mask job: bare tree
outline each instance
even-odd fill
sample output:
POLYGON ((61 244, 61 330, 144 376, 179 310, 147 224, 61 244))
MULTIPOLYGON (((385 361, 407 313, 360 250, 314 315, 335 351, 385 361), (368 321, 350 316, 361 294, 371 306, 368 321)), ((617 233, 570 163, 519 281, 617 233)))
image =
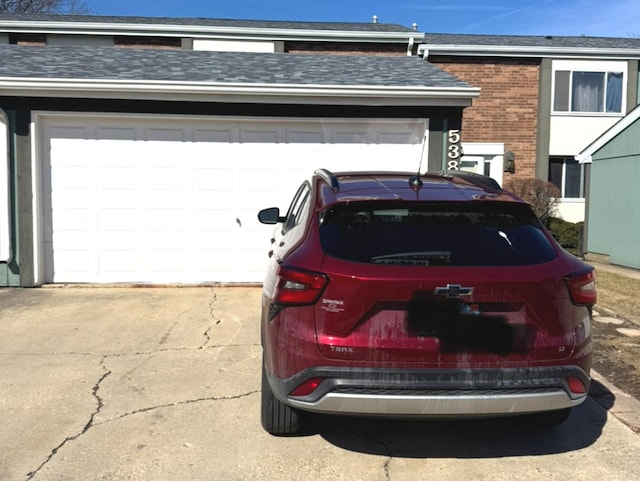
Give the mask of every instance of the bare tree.
POLYGON ((505 188, 524 200, 531 204, 532 208, 543 224, 547 225, 557 212, 558 200, 561 196, 560 190, 553 184, 539 179, 522 179, 512 180, 505 188))
POLYGON ((85 14, 89 13, 89 8, 85 1, 79 0, 0 0, 0 13, 56 13, 79 14, 85 14))

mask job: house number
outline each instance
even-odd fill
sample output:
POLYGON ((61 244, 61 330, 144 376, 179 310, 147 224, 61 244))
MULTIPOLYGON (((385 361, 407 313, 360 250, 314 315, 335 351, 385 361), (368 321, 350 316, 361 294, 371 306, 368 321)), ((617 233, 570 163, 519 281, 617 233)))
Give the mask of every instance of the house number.
POLYGON ((459 170, 460 167, 459 162, 462 155, 462 151, 460 143, 461 139, 460 131, 456 129, 457 130, 448 130, 448 140, 447 155, 448 159, 447 164, 447 170, 459 170))

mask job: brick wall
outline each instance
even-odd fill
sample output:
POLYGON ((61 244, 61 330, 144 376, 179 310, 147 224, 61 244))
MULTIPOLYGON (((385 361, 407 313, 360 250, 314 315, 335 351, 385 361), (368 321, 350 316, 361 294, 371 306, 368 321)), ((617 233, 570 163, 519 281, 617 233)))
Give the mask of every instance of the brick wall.
POLYGON ((516 174, 504 173, 503 184, 508 187, 509 181, 515 178, 534 178, 536 173, 536 148, 538 101, 539 61, 526 59, 456 58, 433 56, 429 61, 473 86, 481 88, 480 97, 474 100, 472 106, 465 109, 463 114, 462 135, 463 142, 504 142, 506 151, 510 150, 514 152, 516 159, 516 174))
MULTIPOLYGON (((335 42, 309 42, 293 41, 286 43, 285 50, 288 53, 328 54, 329 55, 364 55, 387 56, 407 56, 407 45, 397 44, 367 43, 335 42)), ((414 53, 417 53, 417 44, 414 48, 414 53)))

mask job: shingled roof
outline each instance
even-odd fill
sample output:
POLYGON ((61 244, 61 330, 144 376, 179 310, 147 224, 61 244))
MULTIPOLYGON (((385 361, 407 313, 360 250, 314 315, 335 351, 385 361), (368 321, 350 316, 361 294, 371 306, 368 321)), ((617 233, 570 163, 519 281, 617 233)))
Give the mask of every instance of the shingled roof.
POLYGON ((206 18, 119 16, 69 15, 52 14, 0 14, 0 24, 6 24, 6 22, 40 22, 44 24, 53 22, 146 25, 162 25, 214 27, 249 28, 279 30, 322 30, 368 32, 413 32, 413 29, 396 24, 365 22, 360 23, 338 22, 271 21, 259 20, 224 19, 206 18))
POLYGON ((581 36, 528 36, 494 35, 452 34, 426 34, 421 47, 435 54, 477 55, 512 54, 523 56, 551 56, 555 55, 570 56, 618 56, 628 58, 640 57, 640 38, 593 37, 581 36))
POLYGON ((453 97, 470 99, 478 95, 478 90, 419 57, 393 56, 348 56, 293 54, 262 54, 181 50, 131 49, 108 47, 57 46, 35 47, 0 45, 0 94, 7 94, 6 88, 37 88, 38 84, 50 87, 69 81, 75 84, 111 84, 123 87, 123 83, 134 83, 140 89, 154 90, 159 86, 175 88, 182 86, 223 89, 232 88, 275 90, 281 93, 284 89, 305 90, 313 89, 322 96, 321 90, 350 92, 355 97, 364 93, 380 96, 380 101, 388 94, 411 96, 419 103, 430 97, 453 97))

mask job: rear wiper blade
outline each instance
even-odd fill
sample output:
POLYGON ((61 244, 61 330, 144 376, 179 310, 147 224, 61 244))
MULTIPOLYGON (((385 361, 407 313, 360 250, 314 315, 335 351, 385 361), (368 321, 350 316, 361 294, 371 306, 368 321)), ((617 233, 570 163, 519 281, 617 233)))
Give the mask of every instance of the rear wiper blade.
POLYGON ((371 259, 371 263, 382 264, 416 265, 441 265, 450 263, 451 257, 451 251, 425 251, 423 252, 410 252, 376 256, 371 259))

